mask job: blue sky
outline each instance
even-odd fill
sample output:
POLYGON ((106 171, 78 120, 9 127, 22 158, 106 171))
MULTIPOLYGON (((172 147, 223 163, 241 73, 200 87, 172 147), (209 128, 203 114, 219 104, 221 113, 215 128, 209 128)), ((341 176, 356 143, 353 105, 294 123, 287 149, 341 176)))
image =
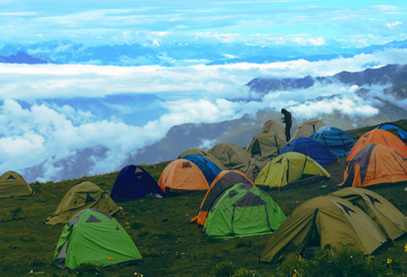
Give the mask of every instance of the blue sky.
POLYGON ((261 1, 257 0, 229 1, 156 1, 80 1, 76 0, 66 1, 43 0, 39 1, 15 0, 0 0, 0 43, 34 43, 34 42, 65 39, 87 44, 101 44, 112 43, 116 44, 140 42, 161 44, 166 42, 177 43, 187 43, 193 41, 205 41, 240 42, 259 45, 288 44, 297 45, 322 45, 334 42, 344 46, 366 46, 372 44, 383 44, 394 40, 407 39, 407 1, 401 0, 384 1, 366 0, 336 0, 331 1, 321 0, 291 0, 261 1))

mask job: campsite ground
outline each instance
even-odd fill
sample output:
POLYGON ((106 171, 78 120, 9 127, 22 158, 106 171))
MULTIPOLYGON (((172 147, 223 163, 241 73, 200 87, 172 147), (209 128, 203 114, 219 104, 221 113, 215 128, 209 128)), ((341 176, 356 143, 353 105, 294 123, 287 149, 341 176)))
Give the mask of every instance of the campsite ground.
MULTIPOLYGON (((216 266, 226 261, 230 261, 237 267, 255 271, 261 276, 274 276, 278 269, 279 264, 258 264, 258 257, 265 247, 271 235, 266 235, 235 239, 209 239, 189 220, 196 215, 204 194, 160 198, 150 196, 142 200, 121 202, 116 203, 123 208, 125 217, 117 214, 116 218, 128 232, 143 256, 143 262, 137 265, 101 269, 96 276, 134 276, 135 272, 142 274, 147 277, 154 276, 215 276, 216 266)), ((0 199, 0 276, 27 276, 28 272, 39 273, 43 276, 88 276, 79 269, 78 273, 59 270, 51 265, 56 244, 62 231, 63 225, 51 226, 44 223, 45 219, 53 213, 64 195, 74 184, 87 180, 96 184, 106 190, 111 190, 118 172, 114 172, 105 175, 89 176, 78 179, 43 183, 37 182, 30 184, 35 192, 35 196, 4 199, 0 199)), ((325 195, 338 189, 336 185, 342 182, 345 165, 344 158, 326 168, 332 177, 328 180, 280 192, 267 191, 279 205, 286 215, 290 215, 294 209, 304 202, 316 196, 325 195)), ((387 259, 391 259, 395 277, 407 271, 407 254, 404 247, 407 243, 407 235, 395 240, 395 245, 391 243, 384 245, 374 253, 375 259, 386 265, 387 259)), ((371 189, 385 197, 407 216, 407 183, 384 187, 372 187, 371 189)), ((156 180, 168 162, 152 165, 142 165, 156 180)), ((370 128, 348 131, 356 138, 370 128)), ((407 123, 402 120, 401 125, 407 123)))

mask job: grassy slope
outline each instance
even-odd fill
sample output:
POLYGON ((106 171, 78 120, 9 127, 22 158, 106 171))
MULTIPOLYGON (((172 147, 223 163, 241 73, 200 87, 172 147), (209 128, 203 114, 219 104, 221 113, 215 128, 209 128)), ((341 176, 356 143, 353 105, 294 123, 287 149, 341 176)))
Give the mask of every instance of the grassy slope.
MULTIPOLYGON (((105 270, 107 276, 134 276, 134 271, 149 276, 213 276, 215 266, 223 261, 232 261, 236 266, 255 270, 263 276, 273 276, 278 264, 257 264, 257 259, 271 236, 267 235, 244 238, 224 240, 207 239, 200 229, 188 221, 197 213, 204 194, 162 198, 148 197, 142 200, 116 203, 123 207, 126 218, 117 215, 117 220, 125 227, 143 256, 145 262, 135 265, 105 270)), ((88 180, 107 190, 111 190, 118 172, 103 175, 85 177, 78 179, 59 182, 37 183, 30 184, 36 193, 34 196, 0 200, 0 276, 25 276, 31 269, 35 272, 45 271, 44 276, 59 276, 68 273, 51 266, 52 259, 56 244, 62 231, 63 225, 52 226, 44 224, 44 220, 53 213, 65 193, 75 184, 81 181, 88 180)), ((328 172, 332 175, 331 179, 290 190, 279 192, 272 191, 268 192, 287 215, 302 203, 314 197, 327 194, 338 189, 335 186, 342 181, 345 164, 343 158, 339 161, 327 167, 328 172)), ((396 245, 386 244, 375 252, 376 259, 385 260, 391 257, 395 269, 399 272, 407 272, 407 263, 403 262, 407 256, 404 252, 404 246, 407 242, 406 236, 396 240, 396 245)), ((407 199, 405 190, 406 184, 400 184, 389 187, 370 188, 384 196, 407 216, 407 199)), ((143 166, 157 180, 167 163, 143 166)), ((370 128, 349 131, 356 139, 370 128)), ((407 127, 407 121, 399 121, 400 126, 407 127)))

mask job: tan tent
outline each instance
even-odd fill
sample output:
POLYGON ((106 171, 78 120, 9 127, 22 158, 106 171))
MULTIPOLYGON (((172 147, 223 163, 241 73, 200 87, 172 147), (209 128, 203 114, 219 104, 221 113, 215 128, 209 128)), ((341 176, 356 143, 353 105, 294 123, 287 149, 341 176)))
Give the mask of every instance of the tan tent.
POLYGON ((8 171, 1 175, 0 178, 0 198, 4 198, 20 196, 26 196, 34 194, 31 188, 21 175, 16 172, 12 171, 8 171))
POLYGON ((285 141, 285 127, 281 120, 276 119, 272 119, 267 121, 266 121, 263 126, 262 131, 268 131, 277 134, 281 139, 285 141))
POLYGON ((284 221, 273 235, 260 257, 260 262, 277 262, 298 256, 307 247, 321 247, 322 249, 326 247, 337 248, 347 247, 365 254, 370 254, 388 240, 379 227, 370 216, 357 206, 345 199, 329 195, 314 198, 302 204, 284 221))
POLYGON ((53 215, 46 219, 46 224, 50 224, 52 225, 56 224, 61 223, 65 224, 71 219, 73 215, 82 210, 90 208, 97 209, 112 215, 112 214, 116 213, 119 209, 115 203, 110 197, 107 192, 103 191, 100 187, 91 182, 85 181, 74 186, 67 192, 61 201, 53 215))
POLYGON ((273 132, 263 131, 254 137, 251 141, 246 148, 246 151, 253 155, 260 156, 264 158, 268 158, 270 159, 279 155, 281 151, 284 147, 286 145, 286 141, 281 138, 280 136, 273 132))
POLYGON ((198 155, 206 158, 216 165, 217 166, 222 170, 224 170, 226 169, 222 163, 213 155, 211 154, 207 151, 200 149, 196 148, 192 148, 185 151, 178 156, 178 158, 183 158, 184 156, 191 155, 198 155))
POLYGON ((250 154, 243 148, 239 146, 232 143, 219 143, 207 151, 217 158, 223 165, 225 169, 241 170, 245 167, 250 159, 250 154))
POLYGON ((380 195, 370 190, 362 188, 345 188, 329 194, 331 195, 345 199, 351 202, 360 208, 371 217, 380 228, 387 238, 394 240, 407 232, 407 220, 403 213, 400 211, 386 199, 380 195))
POLYGON ((310 136, 319 129, 324 126, 326 126, 326 125, 323 121, 313 118, 315 119, 310 119, 301 123, 297 130, 295 132, 291 139, 292 140, 301 137, 308 137, 310 136))
POLYGON ((158 184, 165 193, 193 193, 206 192, 209 188, 209 186, 204 175, 197 165, 190 161, 185 159, 178 159, 171 162, 166 166, 162 172, 158 181, 158 184))

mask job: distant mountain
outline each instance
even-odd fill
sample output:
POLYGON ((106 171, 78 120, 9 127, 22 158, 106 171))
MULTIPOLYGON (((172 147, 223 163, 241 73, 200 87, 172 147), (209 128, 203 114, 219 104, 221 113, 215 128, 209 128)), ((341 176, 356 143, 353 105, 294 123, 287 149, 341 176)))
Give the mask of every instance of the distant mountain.
MULTIPOLYGON (((345 48, 337 44, 317 46, 312 45, 308 46, 258 46, 241 43, 206 43, 202 42, 153 44, 139 43, 129 44, 89 46, 69 41, 51 41, 40 43, 20 45, 5 45, 0 50, 0 54, 4 58, 13 59, 14 56, 19 56, 19 52, 28 53, 33 58, 32 62, 54 62, 60 64, 84 64, 130 66, 150 65, 173 66, 202 64, 211 65, 243 63, 258 63, 258 64, 289 61, 303 59, 310 61, 330 60, 341 57, 346 58, 362 53, 367 54, 390 48, 402 49, 407 48, 407 40, 402 41, 396 41, 383 45, 370 46, 366 48, 345 48)), ((20 62, 22 57, 16 60, 20 62)))
POLYGON ((317 82, 325 84, 329 84, 338 81, 344 84, 361 86, 368 85, 379 85, 403 83, 407 82, 407 66, 395 65, 388 65, 383 67, 375 69, 367 69, 361 72, 350 72, 344 71, 329 77, 320 77, 314 78, 310 76, 307 76, 303 78, 256 78, 245 84, 252 90, 257 92, 266 93, 270 91, 301 89, 306 89, 312 87, 317 82))
POLYGON ((0 56, 0 63, 4 63, 23 64, 45 64, 50 62, 47 58, 41 57, 39 54, 37 58, 26 53, 22 51, 18 51, 17 54, 8 56, 9 57, 0 56))

